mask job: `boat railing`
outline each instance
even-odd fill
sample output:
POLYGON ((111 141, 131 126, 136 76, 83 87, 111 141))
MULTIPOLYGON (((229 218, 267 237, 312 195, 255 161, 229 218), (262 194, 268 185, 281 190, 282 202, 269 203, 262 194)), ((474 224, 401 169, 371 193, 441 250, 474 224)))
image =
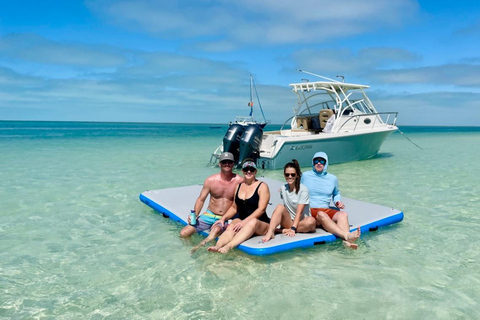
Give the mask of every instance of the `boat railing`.
MULTIPOLYGON (((373 113, 357 115, 348 116, 349 119, 343 123, 339 129, 334 131, 340 132, 344 126, 348 124, 352 121, 356 123, 355 124, 353 131, 357 130, 358 125, 360 118, 373 118, 373 120, 368 127, 362 126, 362 129, 369 128, 373 128, 380 123, 380 125, 391 125, 396 126, 397 117, 399 112, 381 112, 379 113, 373 113)), ((283 130, 286 125, 291 123, 293 118, 299 115, 294 115, 287 119, 281 127, 280 130, 283 130)))
POLYGON ((210 163, 211 165, 215 165, 219 159, 219 157, 221 153, 223 150, 223 143, 219 146, 218 146, 216 150, 211 154, 210 163))
POLYGON ((254 117, 248 116, 236 116, 235 118, 235 122, 240 123, 253 123, 256 121, 252 118, 254 117))
POLYGON ((367 126, 362 125, 362 130, 369 128, 373 129, 376 125, 380 125, 384 126, 387 125, 396 126, 396 122, 398 114, 398 112, 382 112, 378 113, 374 113, 355 115, 350 116, 341 126, 341 127, 334 131, 339 132, 348 124, 351 124, 351 121, 356 122, 352 132, 356 131, 360 122, 360 120, 364 118, 367 119, 373 118, 373 121, 371 121, 371 124, 364 121, 363 123, 369 125, 367 126))

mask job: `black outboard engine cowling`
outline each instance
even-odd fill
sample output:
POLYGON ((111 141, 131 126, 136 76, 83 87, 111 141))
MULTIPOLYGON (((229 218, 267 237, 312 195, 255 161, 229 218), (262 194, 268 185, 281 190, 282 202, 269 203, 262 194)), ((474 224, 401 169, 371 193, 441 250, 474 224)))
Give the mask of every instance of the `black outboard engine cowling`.
POLYGON ((251 125, 247 126, 243 135, 240 141, 240 149, 238 161, 238 166, 247 158, 251 158, 256 161, 259 156, 260 150, 260 146, 262 141, 263 129, 258 125, 251 125))
POLYGON ((229 152, 233 154, 235 159, 239 159, 240 140, 245 130, 245 126, 243 126, 239 124, 231 124, 228 129, 223 139, 223 152, 229 152))

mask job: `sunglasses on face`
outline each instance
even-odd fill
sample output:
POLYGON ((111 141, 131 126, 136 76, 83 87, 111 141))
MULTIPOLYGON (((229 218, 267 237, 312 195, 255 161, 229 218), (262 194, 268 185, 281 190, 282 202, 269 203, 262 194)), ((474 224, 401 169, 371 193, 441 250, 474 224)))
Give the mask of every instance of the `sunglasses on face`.
POLYGON ((241 170, 244 172, 250 172, 254 173, 256 170, 255 168, 251 167, 246 167, 241 170))
POLYGON ((285 173, 284 176, 288 178, 289 177, 295 178, 296 177, 296 173, 285 173))
POLYGON ((235 162, 231 160, 224 160, 219 163, 224 164, 232 164, 235 162))
POLYGON ((327 164, 326 163, 326 160, 324 159, 314 159, 313 163, 315 164, 313 165, 317 165, 319 163, 323 165, 327 164))

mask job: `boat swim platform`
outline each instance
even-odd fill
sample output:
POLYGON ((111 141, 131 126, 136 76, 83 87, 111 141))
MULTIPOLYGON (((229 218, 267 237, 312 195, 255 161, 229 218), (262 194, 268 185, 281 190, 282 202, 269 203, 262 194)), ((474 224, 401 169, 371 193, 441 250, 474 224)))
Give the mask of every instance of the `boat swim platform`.
MULTIPOLYGON (((147 191, 141 193, 139 197, 142 202, 164 216, 178 222, 183 225, 186 225, 188 216, 202 188, 202 185, 192 185, 190 186, 178 187, 147 191)), ((273 254, 299 248, 307 248, 326 243, 335 241, 339 238, 331 234, 320 228, 317 228, 315 233, 298 233, 293 237, 289 237, 282 234, 276 234, 274 239, 264 243, 262 240, 263 236, 254 236, 237 247, 237 248, 251 255, 261 256, 273 254)), ((342 201, 345 205, 345 211, 348 213, 351 231, 360 226, 362 234, 376 230, 382 227, 397 223, 403 220, 404 215, 402 211, 393 208, 352 199, 348 198, 342 196, 342 201)), ((268 184, 270 191, 271 198, 267 207, 267 213, 270 217, 277 205, 282 203, 279 190, 284 183, 276 180, 261 177, 258 179, 268 184)), ((207 204, 209 200, 208 197, 205 202, 207 204)), ((206 236, 206 232, 201 233, 206 236)))

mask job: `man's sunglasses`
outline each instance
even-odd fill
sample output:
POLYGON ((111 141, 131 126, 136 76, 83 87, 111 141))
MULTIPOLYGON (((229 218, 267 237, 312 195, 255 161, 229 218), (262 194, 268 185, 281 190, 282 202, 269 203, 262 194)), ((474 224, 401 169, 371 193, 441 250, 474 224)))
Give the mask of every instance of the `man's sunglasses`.
POLYGON ((219 163, 224 164, 232 164, 235 162, 231 160, 224 160, 219 163))
POLYGON ((317 165, 319 163, 323 165, 327 164, 326 163, 326 160, 324 159, 314 159, 313 161, 314 165, 317 165))

